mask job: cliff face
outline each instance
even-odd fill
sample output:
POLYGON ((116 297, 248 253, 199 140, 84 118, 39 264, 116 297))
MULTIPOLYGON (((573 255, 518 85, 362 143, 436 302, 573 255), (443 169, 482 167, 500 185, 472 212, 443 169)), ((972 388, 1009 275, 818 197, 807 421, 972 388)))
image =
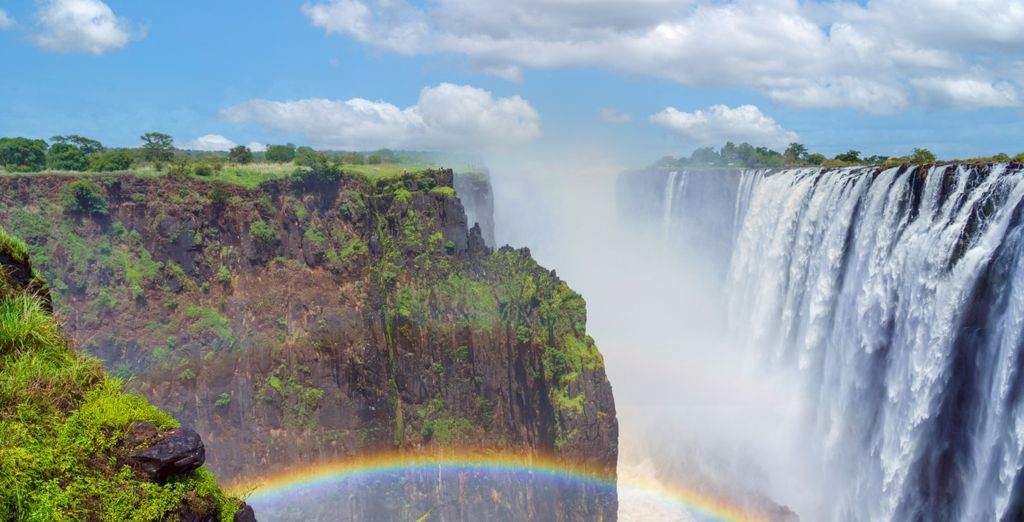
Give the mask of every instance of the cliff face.
MULTIPOLYGON (((0 222, 25 237, 56 291, 57 313, 67 321, 70 333, 117 374, 135 376, 132 386, 200 432, 210 450, 209 466, 228 481, 374 451, 441 452, 453 449, 544 454, 614 476, 618 441, 614 405, 600 355, 585 330, 585 303, 552 273, 538 266, 525 250, 488 250, 479 227, 469 228, 449 171, 435 171, 372 184, 362 179, 325 180, 314 176, 265 184, 256 190, 169 178, 109 177, 85 180, 57 176, 0 178, 0 222)), ((429 477, 412 477, 406 489, 363 495, 350 501, 343 519, 414 519, 429 511, 446 520, 515 519, 562 520, 615 519, 615 493, 582 487, 553 490, 521 482, 469 483, 468 490, 448 493, 429 477)))

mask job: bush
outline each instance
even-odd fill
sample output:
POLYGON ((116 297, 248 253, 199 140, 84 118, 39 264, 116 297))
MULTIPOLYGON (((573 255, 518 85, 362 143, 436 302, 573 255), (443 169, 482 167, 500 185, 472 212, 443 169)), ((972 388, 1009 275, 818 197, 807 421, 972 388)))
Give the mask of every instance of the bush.
POLYGON ((94 157, 91 163, 90 170, 102 172, 119 171, 129 170, 133 162, 131 155, 123 151, 113 151, 94 157))
POLYGON ((104 190, 91 180, 87 179, 80 179, 66 185, 62 192, 61 201, 66 212, 74 214, 97 215, 107 215, 109 207, 107 196, 104 190))
POLYGON ((271 248, 275 246, 279 238, 277 230, 272 226, 261 220, 250 224, 250 235, 256 244, 263 248, 271 248))
POLYGON ((214 168, 210 164, 202 163, 196 165, 193 170, 195 175, 204 177, 208 177, 214 175, 214 168))
POLYGON ((58 143, 49 148, 47 155, 47 166, 51 169, 56 170, 79 171, 84 171, 88 166, 88 161, 85 153, 79 147, 65 143, 58 143))

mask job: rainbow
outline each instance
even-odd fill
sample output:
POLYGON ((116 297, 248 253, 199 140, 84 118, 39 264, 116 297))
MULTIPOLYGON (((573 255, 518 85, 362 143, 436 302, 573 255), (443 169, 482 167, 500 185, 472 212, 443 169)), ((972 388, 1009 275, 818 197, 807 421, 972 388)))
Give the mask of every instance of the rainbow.
POLYGON ((334 461, 318 463, 245 479, 230 486, 228 491, 246 496, 249 503, 271 505, 286 501, 292 496, 302 492, 335 488, 347 482, 388 478, 410 472, 483 473, 499 476, 520 476, 527 480, 542 480, 611 492, 617 490, 620 496, 627 494, 645 498, 679 511, 684 511, 705 520, 720 522, 756 522, 770 520, 764 514, 729 501, 723 497, 695 489, 667 486, 657 481, 637 478, 620 478, 617 482, 614 477, 578 467, 549 457, 508 453, 471 453, 417 454, 386 452, 345 458, 334 461))

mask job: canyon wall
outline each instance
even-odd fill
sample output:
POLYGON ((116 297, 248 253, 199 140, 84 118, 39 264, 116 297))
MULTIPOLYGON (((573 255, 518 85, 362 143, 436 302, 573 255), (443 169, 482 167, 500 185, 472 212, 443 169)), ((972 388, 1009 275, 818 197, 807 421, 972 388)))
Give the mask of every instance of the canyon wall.
MULTIPOLYGON (((0 178, 0 223, 25 239, 39 267, 54 288, 56 311, 80 346, 97 355, 114 374, 131 379, 131 386, 199 431, 210 450, 209 466, 227 482, 372 452, 501 452, 548 456, 602 476, 615 477, 617 426, 613 399, 600 354, 586 331, 585 301, 553 273, 535 264, 527 250, 489 249, 480 226, 470 227, 455 185, 473 192, 474 219, 489 228, 491 197, 485 176, 454 183, 452 171, 440 170, 376 181, 311 173, 251 189, 190 179, 132 177, 9 176, 0 178)), ((409 520, 428 513, 445 520, 547 520, 616 519, 616 492, 584 484, 542 485, 514 479, 471 480, 460 490, 446 489, 428 474, 412 476, 402 485, 378 485, 346 503, 348 511, 319 513, 325 518, 353 520, 409 520)))

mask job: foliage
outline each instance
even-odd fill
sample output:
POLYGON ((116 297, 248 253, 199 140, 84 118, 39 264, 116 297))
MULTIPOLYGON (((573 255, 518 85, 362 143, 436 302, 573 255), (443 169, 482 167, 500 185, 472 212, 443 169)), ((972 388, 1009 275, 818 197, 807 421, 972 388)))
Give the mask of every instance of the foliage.
POLYGON ((927 149, 921 148, 915 148, 911 156, 911 161, 915 163, 934 163, 936 160, 936 156, 932 152, 927 149))
POLYGON ((253 154, 249 147, 242 145, 238 145, 230 150, 228 154, 228 159, 234 163, 243 164, 250 164, 253 160, 253 154))
POLYGON ((276 228, 262 220, 258 220, 250 225, 250 235, 259 248, 270 249, 274 247, 280 239, 276 228))
POLYGON ((55 144, 68 144, 76 147, 84 153, 88 155, 98 153, 103 151, 104 147, 99 141, 78 135, 57 135, 49 140, 55 144))
POLYGON ((47 143, 42 140, 36 140, 20 137, 0 138, 0 165, 14 171, 38 171, 43 169, 46 164, 47 143))
POLYGON ((54 170, 81 171, 87 170, 88 165, 88 160, 85 152, 77 146, 66 143, 56 143, 50 147, 47 156, 47 168, 54 170))
POLYGON ((267 149, 264 154, 264 158, 266 161, 279 163, 288 163, 294 161, 296 154, 296 147, 292 144, 288 144, 284 145, 268 145, 267 149))
POLYGON ((151 132, 143 135, 140 138, 144 143, 142 147, 142 155, 145 161, 157 163, 167 162, 172 159, 174 154, 173 139, 170 135, 157 132, 151 132))
POLYGON ((113 151, 94 156, 91 161, 90 170, 102 172, 117 171, 122 171, 127 170, 132 167, 133 160, 131 155, 124 151, 113 151))
POLYGON ((107 215, 109 207, 106 192, 90 179, 80 179, 67 184, 62 190, 61 202, 66 212, 74 214, 95 215, 107 215))

